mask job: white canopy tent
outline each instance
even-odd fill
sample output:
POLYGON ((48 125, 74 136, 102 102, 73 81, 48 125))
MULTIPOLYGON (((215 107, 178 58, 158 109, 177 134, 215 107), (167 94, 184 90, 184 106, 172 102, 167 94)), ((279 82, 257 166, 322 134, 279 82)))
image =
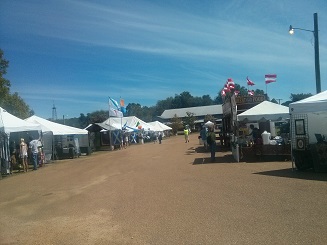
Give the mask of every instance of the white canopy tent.
POLYGON ((142 129, 145 131, 155 131, 153 126, 149 124, 134 116, 129 116, 131 117, 125 117, 119 118, 115 117, 111 117, 104 121, 103 124, 108 125, 114 128, 120 129, 124 129, 132 131, 136 131, 142 129))
MULTIPOLYGON (((327 137, 327 90, 320 93, 299 101, 289 104, 289 111, 291 115, 293 126, 295 119, 305 119, 305 131, 308 135, 309 143, 313 143, 316 142, 316 134, 319 134, 323 136, 327 137)), ((296 132, 292 132, 293 137, 296 132)))
POLYGON ((291 103, 289 106, 289 111, 291 114, 296 113, 316 112, 323 111, 327 111, 327 90, 322 92, 302 100, 295 102, 291 103))
POLYGON ((8 174, 10 166, 9 167, 10 149, 12 147, 17 147, 20 142, 20 138, 24 138, 27 143, 30 137, 34 138, 34 139, 39 137, 41 132, 41 128, 38 124, 27 122, 9 113, 4 109, 0 107, 0 129, 1 133, 7 135, 4 137, 2 136, 4 140, 0 146, 0 151, 1 163, 4 163, 4 168, 1 167, 1 172, 8 174))
POLYGON ((84 129, 81 129, 53 122, 50 121, 34 115, 26 119, 25 120, 25 121, 40 125, 42 129, 42 131, 50 131, 54 134, 52 135, 76 135, 80 134, 83 135, 87 135, 88 133, 88 131, 84 129))
POLYGON ((281 121, 285 120, 289 118, 289 108, 285 106, 281 105, 272 102, 266 101, 264 101, 259 104, 249 109, 242 113, 237 116, 239 122, 240 121, 254 122, 261 121, 281 121))
POLYGON ((154 131, 159 132, 167 131, 168 130, 172 130, 172 128, 158 121, 153 121, 155 122, 151 122, 147 123, 149 124, 153 127, 154 131))
POLYGON ((296 102, 291 103, 289 106, 289 111, 291 115, 291 130, 292 153, 295 164, 298 169, 302 170, 310 167, 314 167, 315 171, 327 172, 327 157, 326 159, 327 145, 327 90, 320 93, 296 102))
MULTIPOLYGON (((44 151, 46 155, 46 160, 50 160, 53 153, 53 151, 54 137, 58 136, 75 135, 78 139, 79 142, 77 147, 84 151, 84 148, 88 148, 89 146, 89 141, 88 132, 87 130, 60 124, 44 119, 35 115, 34 115, 24 120, 28 122, 34 123, 40 125, 41 129, 42 129, 43 137, 44 151)), ((89 151, 89 149, 85 149, 85 153, 89 151)))
POLYGON ((31 131, 41 131, 41 129, 40 125, 32 122, 28 122, 17 117, 7 112, 7 111, 0 107, 0 119, 1 117, 0 124, 0 129, 4 132, 9 136, 10 133, 18 132, 31 131))

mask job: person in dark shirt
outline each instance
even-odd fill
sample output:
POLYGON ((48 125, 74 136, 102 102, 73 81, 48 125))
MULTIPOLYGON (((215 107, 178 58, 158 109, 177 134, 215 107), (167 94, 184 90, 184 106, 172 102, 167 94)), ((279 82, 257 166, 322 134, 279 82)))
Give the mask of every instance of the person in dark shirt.
POLYGON ((252 124, 250 125, 251 133, 250 132, 249 136, 252 136, 253 142, 256 143, 257 143, 258 139, 261 137, 260 134, 259 129, 252 124))
POLYGON ((210 159, 212 163, 213 162, 215 161, 216 144, 216 138, 215 134, 214 129, 215 128, 211 127, 209 128, 209 132, 207 136, 207 142, 209 146, 211 155, 210 159))

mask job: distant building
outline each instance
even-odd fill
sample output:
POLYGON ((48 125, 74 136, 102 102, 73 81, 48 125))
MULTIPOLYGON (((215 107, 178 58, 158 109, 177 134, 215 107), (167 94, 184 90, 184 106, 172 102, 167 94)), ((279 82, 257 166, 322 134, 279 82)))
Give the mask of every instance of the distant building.
POLYGON ((194 107, 182 108, 166 110, 162 113, 162 115, 158 117, 161 122, 165 124, 170 124, 171 120, 171 119, 175 117, 175 115, 183 120, 188 117, 186 113, 193 113, 195 118, 196 118, 195 123, 195 127, 199 127, 204 123, 204 119, 206 115, 212 115, 216 120, 216 124, 220 124, 222 120, 223 116, 223 114, 222 105, 211 105, 209 106, 204 106, 194 107))

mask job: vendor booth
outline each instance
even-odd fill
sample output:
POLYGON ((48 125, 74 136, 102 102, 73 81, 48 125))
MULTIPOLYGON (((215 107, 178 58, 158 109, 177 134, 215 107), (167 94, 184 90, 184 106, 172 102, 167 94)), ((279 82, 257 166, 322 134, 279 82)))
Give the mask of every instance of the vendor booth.
POLYGON ((288 107, 267 101, 264 101, 259 104, 237 115, 238 125, 238 131, 235 136, 233 143, 238 145, 239 149, 239 158, 241 159, 265 156, 269 155, 274 156, 278 155, 288 157, 291 155, 291 149, 289 137, 289 111, 288 107))
POLYGON ((298 170, 304 170, 310 168, 314 168, 315 171, 323 172, 327 172, 327 91, 325 91, 310 97, 290 104, 289 106, 289 110, 291 117, 291 132, 292 154, 295 165, 298 170))
POLYGON ((41 128, 38 124, 27 122, 7 112, 7 111, 0 107, 0 121, 1 143, 1 154, 0 152, 1 160, 1 174, 9 174, 11 165, 10 161, 10 157, 15 156, 16 159, 18 159, 18 153, 20 141, 23 138, 25 142, 29 142, 31 138, 33 139, 37 139, 41 137, 41 128))
POLYGON ((129 144, 138 143, 144 143, 144 138, 149 132, 153 132, 157 129, 154 125, 149 124, 134 116, 124 117, 120 118, 116 117, 110 117, 102 123, 96 123, 92 124, 85 128, 85 129, 94 134, 96 149, 99 149, 105 147, 112 147, 110 149, 119 148, 122 142, 123 138, 127 135, 129 144))
POLYGON ((45 153, 46 161, 65 158, 73 158, 78 157, 81 153, 90 154, 91 150, 90 149, 89 135, 87 130, 60 124, 41 118, 34 115, 24 120, 28 122, 34 123, 40 125, 44 139, 44 149, 45 153))

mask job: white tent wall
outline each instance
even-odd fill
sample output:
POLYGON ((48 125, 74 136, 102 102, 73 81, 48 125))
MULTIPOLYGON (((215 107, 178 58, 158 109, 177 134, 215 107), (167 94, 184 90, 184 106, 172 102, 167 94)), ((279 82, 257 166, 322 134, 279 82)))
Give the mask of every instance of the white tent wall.
POLYGON ((47 132, 43 132, 42 135, 43 153, 44 151, 45 159, 46 163, 50 162, 52 158, 53 150, 53 133, 50 131, 45 131, 47 132))
MULTIPOLYGON (((9 169, 9 160, 10 156, 9 145, 9 141, 7 136, 2 130, 1 132, 1 127, 0 130, 0 179, 2 178, 2 174, 8 174, 7 170, 9 169)), ((0 119, 0 125, 1 123, 1 117, 0 119)))
POLYGON ((289 104, 289 111, 291 115, 291 130, 292 152, 293 158, 296 166, 299 170, 303 170, 312 167, 317 171, 327 172, 327 158, 325 157, 327 153, 327 91, 325 91, 299 101, 289 104))
POLYGON ((31 136, 34 140, 41 136, 41 128, 38 124, 27 122, 9 113, 4 109, 0 107, 0 128, 2 132, 6 134, 7 138, 7 142, 3 141, 8 145, 3 147, 4 152, 5 151, 9 151, 9 155, 5 152, 2 156, 8 156, 8 158, 2 161, 7 165, 1 168, 1 172, 6 174, 10 173, 10 160, 9 162, 10 155, 10 149, 9 145, 11 144, 15 147, 20 144, 20 138, 24 138, 26 142, 29 142, 31 136))
MULTIPOLYGON (((302 100, 289 104, 289 111, 291 115, 293 125, 295 124, 295 120, 302 118, 307 118, 307 124, 306 126, 309 139, 309 143, 315 143, 317 142, 315 134, 319 134, 327 136, 327 90, 320 93, 302 100)), ((296 132, 292 132, 293 137, 296 132)))

